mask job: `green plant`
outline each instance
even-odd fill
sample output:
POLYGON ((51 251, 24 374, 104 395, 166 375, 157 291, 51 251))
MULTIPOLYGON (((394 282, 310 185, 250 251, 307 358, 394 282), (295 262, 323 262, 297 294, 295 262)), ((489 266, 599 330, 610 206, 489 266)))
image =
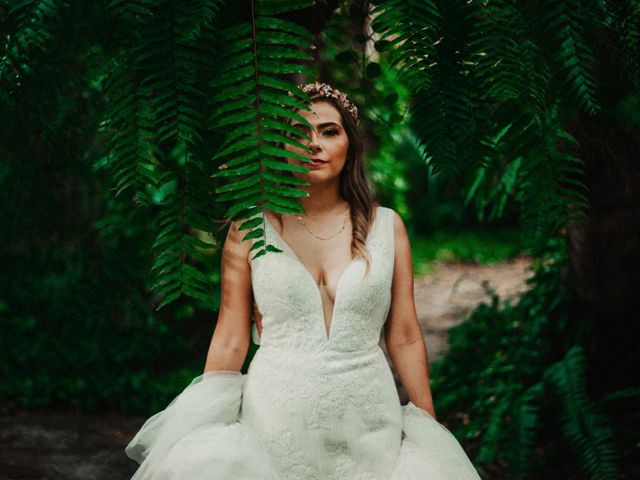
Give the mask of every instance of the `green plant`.
POLYGON ((411 241, 415 275, 420 275, 423 268, 428 269, 431 263, 438 261, 451 261, 487 264, 507 260, 514 257, 523 251, 525 247, 522 242, 519 232, 512 228, 478 228, 474 229, 454 230, 439 230, 428 236, 412 236, 411 241))
POLYGON ((584 348, 585 339, 569 315, 571 296, 564 279, 565 249, 554 247, 545 258, 536 263, 533 276, 527 281, 533 286, 515 302, 509 301, 501 308, 495 293, 491 305, 481 304, 466 322, 450 331, 450 346, 445 357, 434 363, 432 370, 434 394, 439 408, 449 412, 452 427, 460 437, 467 440, 475 452, 475 462, 484 469, 505 463, 509 478, 535 478, 536 469, 563 468, 552 464, 553 453, 543 448, 543 435, 564 438, 566 447, 585 474, 592 479, 617 478, 619 471, 619 449, 615 442, 610 418, 605 415, 601 404, 589 398, 587 391, 587 366, 584 348))
MULTIPOLYGON (((294 2, 252 1, 250 22, 241 22, 222 31, 220 36, 226 40, 220 75, 209 84, 217 90, 213 98, 214 126, 224 132, 226 139, 212 159, 223 162, 215 176, 226 179, 226 183, 216 189, 217 201, 232 201, 233 205, 226 210, 225 216, 234 219, 248 218, 254 214, 260 205, 278 213, 299 213, 303 211, 301 205, 293 199, 306 195, 305 191, 294 187, 308 184, 289 173, 309 171, 306 167, 288 163, 287 157, 307 162, 308 158, 283 149, 284 144, 304 149, 295 130, 288 122, 295 119, 304 124, 309 125, 294 109, 308 109, 305 102, 310 97, 302 92, 288 94, 297 91, 291 83, 284 80, 279 76, 304 73, 314 77, 314 71, 301 63, 312 58, 304 51, 311 43, 310 33, 303 27, 275 15, 307 6, 309 2, 299 0, 294 2)), ((254 229, 242 239, 257 239, 253 245, 253 259, 269 251, 281 251, 272 245, 267 245, 264 236, 264 217, 243 222, 240 229, 254 229)))
MULTIPOLYGON (((618 23, 637 18, 638 4, 622 12, 610 3, 591 4, 588 9, 570 7, 563 1, 530 2, 522 5, 500 2, 453 2, 388 0, 375 2, 373 27, 390 46, 391 60, 402 80, 409 86, 412 99, 410 124, 422 147, 425 161, 433 171, 450 175, 464 172, 466 203, 475 202, 479 220, 501 218, 509 200, 518 201, 524 220, 523 236, 533 247, 568 222, 584 219, 587 205, 584 176, 584 163, 578 154, 579 147, 567 128, 571 120, 581 113, 592 115, 600 111, 593 39, 604 23, 626 32, 632 27, 618 23)), ((638 52, 632 48, 625 48, 620 62, 632 62, 638 52)), ((622 45, 624 40, 616 36, 615 43, 622 45)))

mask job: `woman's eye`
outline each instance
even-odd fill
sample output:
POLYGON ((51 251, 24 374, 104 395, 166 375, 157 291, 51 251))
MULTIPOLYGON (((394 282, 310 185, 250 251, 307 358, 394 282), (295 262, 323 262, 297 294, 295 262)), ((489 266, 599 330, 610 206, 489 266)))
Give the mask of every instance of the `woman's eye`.
POLYGON ((328 130, 324 132, 326 133, 325 134, 332 136, 338 135, 338 131, 336 130, 328 130))

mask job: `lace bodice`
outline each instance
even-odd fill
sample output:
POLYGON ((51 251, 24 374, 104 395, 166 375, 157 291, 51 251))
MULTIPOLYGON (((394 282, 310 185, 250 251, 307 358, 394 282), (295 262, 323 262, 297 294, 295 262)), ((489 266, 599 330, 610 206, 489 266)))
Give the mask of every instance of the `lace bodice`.
POLYGON ((290 350, 302 349, 307 352, 324 350, 349 351, 371 348, 378 344, 381 331, 390 307, 394 257, 393 220, 393 210, 378 205, 374 220, 365 242, 371 256, 371 268, 365 277, 366 263, 362 258, 356 256, 346 267, 336 285, 336 293, 328 336, 326 326, 320 289, 307 269, 284 239, 280 235, 265 217, 265 234, 267 242, 279 247, 284 252, 270 252, 253 260, 251 274, 255 301, 262 315, 261 346, 269 346, 290 350))

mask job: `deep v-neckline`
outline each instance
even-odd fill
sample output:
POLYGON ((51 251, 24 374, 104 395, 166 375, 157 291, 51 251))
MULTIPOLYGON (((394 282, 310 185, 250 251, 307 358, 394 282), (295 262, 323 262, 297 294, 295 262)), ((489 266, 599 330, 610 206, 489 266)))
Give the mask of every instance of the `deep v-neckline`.
MULTIPOLYGON (((336 285, 336 291, 331 313, 331 320, 327 328, 327 322, 324 313, 324 307, 320 287, 309 270, 297 254, 276 229, 271 222, 266 214, 263 219, 276 238, 305 273, 307 278, 310 280, 314 287, 318 301, 322 322, 322 331, 324 332, 325 342, 329 343, 330 341, 337 310, 339 303, 341 290, 340 288, 345 275, 350 268, 356 261, 361 260, 359 257, 355 257, 349 262, 340 275, 336 285)), ((376 209, 375 216, 369 231, 366 237, 365 244, 368 245, 370 237, 378 220, 379 210, 379 205, 376 209)))

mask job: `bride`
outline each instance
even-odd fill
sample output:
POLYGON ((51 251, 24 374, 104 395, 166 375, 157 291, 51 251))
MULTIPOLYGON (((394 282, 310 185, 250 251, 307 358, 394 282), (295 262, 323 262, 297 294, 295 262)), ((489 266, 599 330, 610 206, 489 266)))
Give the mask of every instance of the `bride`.
MULTIPOLYGON (((221 308, 203 371, 163 410, 148 419, 124 451, 140 465, 133 479, 325 480, 463 480, 480 478, 463 449, 447 428, 437 422, 430 388, 427 354, 414 303, 412 261, 409 241, 402 218, 393 210, 376 204, 366 184, 357 108, 341 91, 319 82, 300 87, 311 96, 311 111, 298 111, 313 127, 294 121, 292 132, 303 148, 286 145, 287 150, 312 158, 308 174, 292 173, 308 181, 307 196, 301 199, 305 215, 283 215, 256 207, 255 217, 264 220, 266 241, 282 249, 252 259, 252 241, 241 241, 247 230, 239 230, 239 222, 232 222, 223 247, 221 308), (409 404, 401 406, 389 364, 378 344, 382 333, 391 360, 408 395, 409 404), (253 315, 260 345, 245 376, 240 372, 248 350, 253 315), (310 144, 303 140, 302 131, 310 137, 310 144)), ((290 163, 303 163, 291 157, 290 163)))

